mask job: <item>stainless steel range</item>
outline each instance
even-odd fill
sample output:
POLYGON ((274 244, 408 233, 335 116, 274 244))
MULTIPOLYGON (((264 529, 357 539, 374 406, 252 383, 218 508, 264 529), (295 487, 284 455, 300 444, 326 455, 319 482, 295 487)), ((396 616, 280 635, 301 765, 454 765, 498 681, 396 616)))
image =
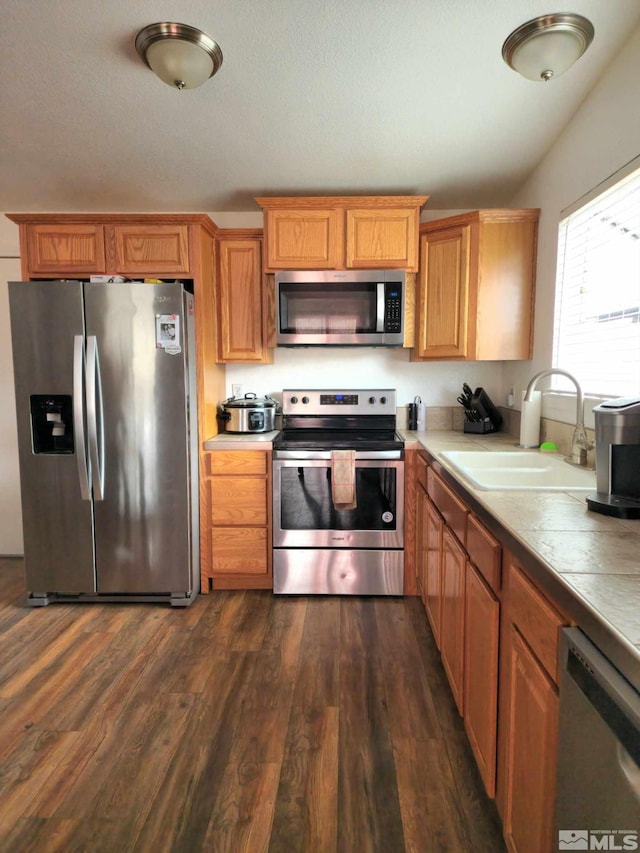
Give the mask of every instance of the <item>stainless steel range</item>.
POLYGON ((283 428, 273 445, 273 558, 274 594, 322 594, 403 595, 404 493, 404 443, 396 432, 396 391, 391 389, 345 390, 283 390, 283 428))

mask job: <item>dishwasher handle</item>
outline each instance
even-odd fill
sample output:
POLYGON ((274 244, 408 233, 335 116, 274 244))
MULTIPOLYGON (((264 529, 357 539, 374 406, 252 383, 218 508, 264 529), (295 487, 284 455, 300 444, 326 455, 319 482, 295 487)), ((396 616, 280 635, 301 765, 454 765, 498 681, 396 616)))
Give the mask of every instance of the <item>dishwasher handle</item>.
POLYGON ((603 721, 613 733, 623 749, 619 751, 619 761, 625 773, 636 789, 640 791, 640 695, 634 688, 579 628, 566 628, 562 630, 561 663, 568 675, 603 721), (636 765, 635 772, 630 761, 636 765))

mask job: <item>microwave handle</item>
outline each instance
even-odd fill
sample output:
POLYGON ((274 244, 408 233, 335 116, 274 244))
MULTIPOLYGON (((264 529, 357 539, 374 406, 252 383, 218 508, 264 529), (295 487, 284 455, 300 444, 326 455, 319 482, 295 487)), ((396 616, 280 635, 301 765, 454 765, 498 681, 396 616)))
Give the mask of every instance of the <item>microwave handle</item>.
POLYGON ((385 319, 385 286, 384 282, 378 282, 376 286, 377 288, 377 298, 376 321, 376 332, 385 332, 385 327, 384 323, 385 319))

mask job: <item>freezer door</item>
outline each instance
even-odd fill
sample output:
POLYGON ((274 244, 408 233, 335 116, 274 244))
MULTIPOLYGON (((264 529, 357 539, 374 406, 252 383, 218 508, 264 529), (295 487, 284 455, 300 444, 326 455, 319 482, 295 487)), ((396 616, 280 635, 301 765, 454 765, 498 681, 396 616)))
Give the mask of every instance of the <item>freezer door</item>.
POLYGON ((9 288, 13 354, 17 415, 26 576, 28 590, 35 595, 48 592, 85 593, 95 592, 92 504, 81 496, 81 484, 87 496, 86 459, 82 453, 82 394, 74 394, 74 338, 79 336, 81 353, 84 328, 81 282, 10 282, 9 288), (79 413, 74 425, 73 408, 79 413), (84 469, 84 482, 79 473, 84 469))
MULTIPOLYGON (((86 283, 85 288, 85 310, 88 342, 94 335, 101 378, 96 383, 95 418, 90 414, 94 401, 88 399, 90 452, 93 459, 99 458, 104 470, 101 500, 94 477, 97 583, 99 593, 179 593, 191 591, 190 554, 190 510, 188 465, 187 382, 182 286, 178 284, 108 283, 86 283)), ((93 358, 88 359, 88 374, 93 370, 93 358)))

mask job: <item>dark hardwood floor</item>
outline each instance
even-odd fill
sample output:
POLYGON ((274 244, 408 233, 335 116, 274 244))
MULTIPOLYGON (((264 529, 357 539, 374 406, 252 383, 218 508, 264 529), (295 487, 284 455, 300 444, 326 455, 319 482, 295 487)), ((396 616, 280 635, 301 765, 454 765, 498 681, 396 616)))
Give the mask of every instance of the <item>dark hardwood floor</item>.
POLYGON ((25 609, 21 560, 0 558, 0 850, 4 853, 171 851, 343 853, 431 853, 489 853, 504 850, 494 804, 486 798, 419 599, 275 597, 263 591, 211 593, 184 610, 161 605, 53 605, 39 609, 25 609))

